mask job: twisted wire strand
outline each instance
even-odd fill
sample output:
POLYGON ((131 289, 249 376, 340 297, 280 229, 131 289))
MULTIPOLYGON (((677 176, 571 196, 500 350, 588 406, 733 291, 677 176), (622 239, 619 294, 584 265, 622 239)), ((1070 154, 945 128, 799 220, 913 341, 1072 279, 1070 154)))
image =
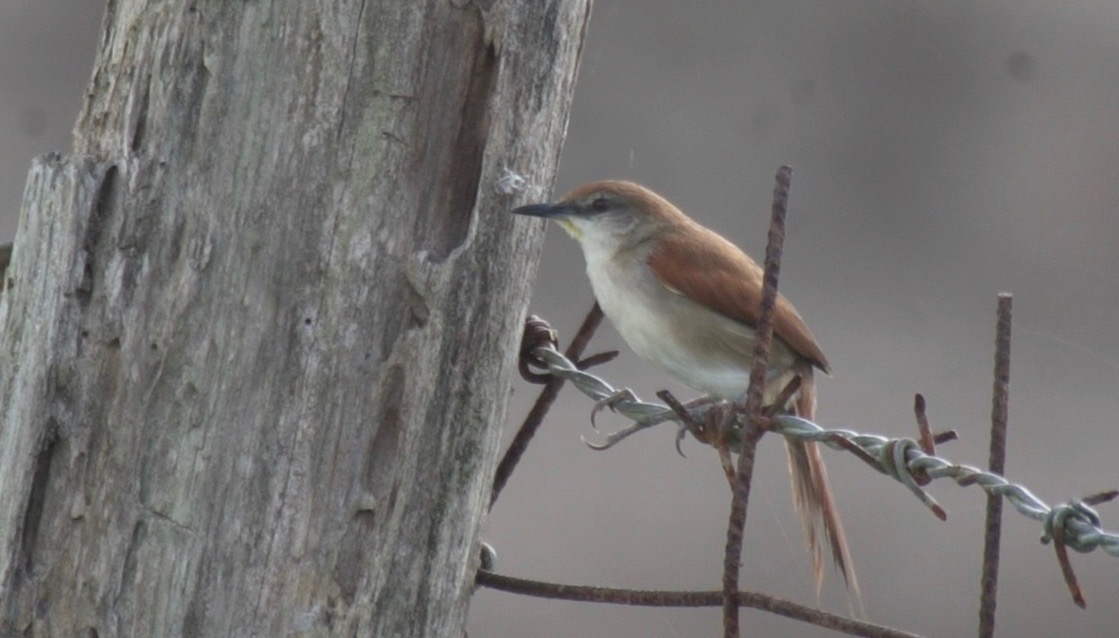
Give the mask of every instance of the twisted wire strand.
MULTIPOLYGON (((1076 499, 1050 506, 1021 485, 1013 483, 1001 476, 972 466, 954 463, 939 456, 926 454, 917 441, 907 438, 890 438, 842 429, 825 429, 808 420, 790 415, 776 415, 771 420, 771 430, 789 438, 822 443, 834 449, 847 449, 839 439, 855 445, 865 453, 857 455, 880 472, 901 482, 924 504, 943 519, 943 512, 934 498, 922 489, 920 477, 931 479, 950 478, 962 486, 977 485, 989 493, 1005 498, 1020 514, 1043 523, 1044 533, 1040 540, 1046 543, 1055 538, 1077 552, 1086 553, 1098 548, 1114 556, 1119 556, 1119 534, 1100 529, 1100 517, 1084 500, 1076 499)), ((593 449, 605 450, 638 431, 669 421, 681 424, 681 419, 668 406, 642 401, 629 390, 618 390, 597 376, 580 370, 552 346, 545 344, 532 349, 532 355, 545 365, 551 373, 566 379, 600 406, 606 405, 635 423, 625 428, 603 435, 603 443, 584 442, 593 449)), ((702 417, 702 408, 689 411, 698 422, 702 417)))

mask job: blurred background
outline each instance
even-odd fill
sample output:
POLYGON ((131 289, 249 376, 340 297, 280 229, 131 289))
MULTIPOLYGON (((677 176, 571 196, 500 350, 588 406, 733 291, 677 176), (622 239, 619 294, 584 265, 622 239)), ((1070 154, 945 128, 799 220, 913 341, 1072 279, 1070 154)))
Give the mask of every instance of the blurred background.
MULTIPOLYGON (((763 251, 775 169, 783 163, 795 167, 781 286, 814 331, 836 372, 819 382, 821 424, 889 435, 914 436, 913 393, 925 393, 934 430, 956 428, 962 439, 939 450, 954 461, 986 464, 996 295, 1014 293, 1008 475, 1050 503, 1119 486, 1119 4, 1109 0, 1029 0, 909 2, 598 0, 591 19, 558 190, 605 177, 640 180, 759 258, 763 251)), ((590 401, 568 387, 490 516, 484 537, 497 548, 501 573, 558 582, 649 589, 716 589, 720 582, 729 493, 714 452, 688 439, 683 459, 674 452, 672 426, 647 431, 604 453, 588 450, 590 401)), ((950 515, 942 524, 904 489, 848 455, 825 451, 857 566, 868 620, 933 636, 974 636, 977 618, 984 496, 940 481, 930 487, 950 515)), ((91 0, 6 0, 0 4, 0 240, 11 241, 30 159, 41 152, 68 148, 99 36, 102 3, 91 0)), ((1001 636, 1112 636, 1119 627, 1119 560, 1100 552, 1072 557, 1089 605, 1081 611, 1071 603, 1051 547, 1039 545, 1040 525, 1008 510, 1004 519, 998 627, 1001 636)), ((480 589, 471 603, 471 638, 522 636, 678 637, 719 635, 720 610, 661 610, 543 601, 480 589)), ((799 524, 791 505, 782 444, 775 435, 762 440, 747 527, 742 586, 809 604, 817 603, 799 524)), ((548 319, 567 342, 593 301, 578 246, 556 229, 550 229, 530 310, 548 319)), ((622 349, 621 357, 596 372, 648 399, 665 387, 685 399, 695 395, 637 360, 611 328, 603 327, 590 350, 622 349)), ((746 610, 747 635, 823 637, 832 633, 746 610)), ((840 578, 829 572, 819 604, 840 614, 848 610, 840 578)), ((506 437, 510 437, 538 390, 517 382, 506 437)), ((1119 506, 1100 507, 1106 528, 1119 530, 1119 506)), ((599 424, 616 429, 626 422, 606 414, 599 424)))

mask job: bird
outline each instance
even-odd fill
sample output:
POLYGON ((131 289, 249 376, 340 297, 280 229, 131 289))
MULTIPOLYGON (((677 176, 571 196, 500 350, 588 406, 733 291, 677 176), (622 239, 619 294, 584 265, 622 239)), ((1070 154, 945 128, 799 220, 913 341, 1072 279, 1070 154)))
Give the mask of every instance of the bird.
MULTIPOLYGON (((665 198, 646 187, 629 181, 605 180, 579 186, 557 202, 524 205, 513 210, 514 214, 556 221, 581 246, 590 283, 599 306, 628 346, 641 358, 658 366, 678 381, 713 398, 732 401, 744 394, 749 382, 764 270, 736 245, 691 218, 665 198)), ((816 443, 785 439, 794 503, 805 531, 817 593, 824 579, 821 526, 833 559, 848 588, 858 594, 858 586, 848 544, 820 451, 816 443)), ((782 295, 778 295, 773 316, 773 337, 762 404, 771 405, 794 377, 800 376, 800 389, 781 410, 813 421, 816 412, 815 369, 827 374, 832 370, 817 341, 793 305, 782 295)))

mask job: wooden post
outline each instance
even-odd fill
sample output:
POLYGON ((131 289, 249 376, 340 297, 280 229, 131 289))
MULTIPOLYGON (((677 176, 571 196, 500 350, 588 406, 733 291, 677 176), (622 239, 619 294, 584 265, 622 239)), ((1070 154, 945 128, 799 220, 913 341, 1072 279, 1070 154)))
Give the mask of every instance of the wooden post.
POLYGON ((556 171, 590 0, 517 3, 488 0, 203 2, 188 0, 115 0, 108 3, 105 30, 71 153, 43 156, 32 164, 0 318, 0 635, 51 636, 461 636, 476 569, 479 528, 488 505, 501 428, 542 227, 507 214, 513 206, 546 196, 556 171), (506 168, 528 179, 499 181, 506 168))

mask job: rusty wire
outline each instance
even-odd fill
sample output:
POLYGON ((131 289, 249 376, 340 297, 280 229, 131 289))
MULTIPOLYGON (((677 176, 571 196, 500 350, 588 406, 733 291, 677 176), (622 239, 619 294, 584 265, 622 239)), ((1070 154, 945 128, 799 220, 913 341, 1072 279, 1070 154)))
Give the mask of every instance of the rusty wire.
MULTIPOLYGON (((1001 475, 1005 473, 1009 394, 1012 296, 1004 292, 997 297, 996 345, 992 399, 991 430, 988 466, 990 472, 1001 475)), ((999 570, 1001 530, 1003 501, 995 495, 988 494, 984 530, 983 564, 980 581, 979 638, 992 638, 995 634, 995 614, 997 606, 997 589, 999 570)), ((1074 580, 1069 584, 1075 600, 1077 588, 1074 580)), ((1066 566, 1062 563, 1063 572, 1066 566)))
MULTIPOLYGON (((550 599, 638 606, 689 608, 722 606, 724 591, 685 591, 635 590, 552 583, 513 577, 482 569, 477 572, 476 583, 480 586, 502 591, 550 599)), ((738 590, 735 594, 736 605, 755 609, 798 620, 851 635, 869 638, 917 638, 916 634, 830 613, 765 594, 738 590)))
MULTIPOLYGON (((777 298, 778 276, 785 232, 785 221, 792 171, 790 166, 781 166, 778 170, 774 192, 771 220, 765 254, 762 293, 755 329, 751 369, 745 398, 736 402, 735 411, 741 415, 743 426, 740 430, 739 457, 731 483, 732 497, 724 556, 723 588, 724 638, 738 638, 740 634, 739 619, 739 606, 736 600, 746 519, 755 463, 756 447, 765 430, 761 414, 763 405, 763 390, 766 381, 773 334, 773 312, 777 298)), ((730 422, 729 418, 726 426, 720 428, 719 449, 725 467, 730 467, 726 436, 730 422)))

